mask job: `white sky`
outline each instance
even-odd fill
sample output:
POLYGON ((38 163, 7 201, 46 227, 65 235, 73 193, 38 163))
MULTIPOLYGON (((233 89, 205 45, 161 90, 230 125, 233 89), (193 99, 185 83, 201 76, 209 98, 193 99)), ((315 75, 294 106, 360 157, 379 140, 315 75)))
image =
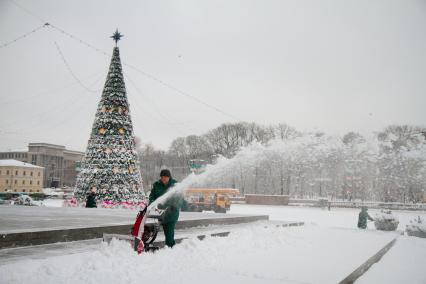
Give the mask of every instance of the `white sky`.
MULTIPOLYGON (((255 0, 117 1, 93 0, 56 1, 52 0, 13 0, 33 13, 28 13, 9 0, 0 0, 0 46, 43 24, 35 15, 87 42, 107 52, 110 56, 105 56, 49 28, 45 28, 24 39, 0 49, 0 150, 23 148, 30 142, 56 143, 75 150, 85 149, 107 71, 114 42, 109 38, 117 27, 125 36, 119 43, 122 62, 131 64, 173 86, 244 121, 253 121, 263 124, 285 122, 301 130, 317 129, 338 135, 351 130, 366 133, 394 123, 426 125, 426 1, 358 0, 351 1, 333 0, 255 0), (67 69, 54 42, 60 47, 75 76, 96 92, 89 92, 79 85, 67 69)), ((192 134, 202 134, 224 122, 237 121, 182 95, 123 65, 124 72, 134 83, 138 89, 126 78, 126 83, 135 133, 144 142, 151 142, 157 147, 166 149, 175 137, 192 134)))

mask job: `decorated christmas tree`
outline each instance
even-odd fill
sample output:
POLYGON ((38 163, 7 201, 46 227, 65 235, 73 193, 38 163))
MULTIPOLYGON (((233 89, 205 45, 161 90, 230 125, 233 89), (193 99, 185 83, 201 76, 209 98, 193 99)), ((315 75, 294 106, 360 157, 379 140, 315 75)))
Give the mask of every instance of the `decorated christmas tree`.
POLYGON ((89 192, 95 187, 98 204, 103 207, 130 206, 138 205, 144 198, 144 193, 142 187, 142 181, 137 153, 135 147, 135 141, 127 96, 117 42, 122 35, 117 30, 112 37, 116 42, 101 99, 98 106, 86 152, 81 164, 81 170, 77 178, 75 194, 76 202, 80 204, 84 203, 89 192))

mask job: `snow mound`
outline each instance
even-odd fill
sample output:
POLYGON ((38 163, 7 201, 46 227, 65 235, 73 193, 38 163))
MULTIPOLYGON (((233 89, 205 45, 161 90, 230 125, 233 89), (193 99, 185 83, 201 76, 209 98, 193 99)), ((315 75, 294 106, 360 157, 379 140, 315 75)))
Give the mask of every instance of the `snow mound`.
POLYGON ((337 283, 367 258, 386 244, 393 238, 392 234, 379 234, 374 231, 360 232, 354 229, 323 229, 317 226, 289 227, 275 227, 263 221, 235 228, 227 238, 207 237, 202 241, 195 237, 191 237, 173 248, 166 248, 154 253, 145 253, 138 256, 127 242, 112 240, 110 245, 103 243, 89 251, 73 254, 66 254, 45 259, 37 259, 0 266, 0 283, 37 283, 54 284, 67 282, 75 284, 116 283, 138 284, 143 283, 160 283, 164 284, 193 283, 214 284, 221 283, 268 284, 289 283, 337 283), (363 246, 363 250, 351 251, 352 246, 363 246))
POLYGON ((389 210, 382 210, 381 212, 377 213, 376 213, 374 221, 375 226, 377 230, 390 231, 394 231, 397 229, 399 222, 398 218, 392 214, 393 213, 389 210))
POLYGON ((410 225, 409 223, 406 227, 406 231, 409 236, 414 236, 424 238, 426 238, 426 222, 422 217, 418 216, 418 218, 410 221, 410 225))

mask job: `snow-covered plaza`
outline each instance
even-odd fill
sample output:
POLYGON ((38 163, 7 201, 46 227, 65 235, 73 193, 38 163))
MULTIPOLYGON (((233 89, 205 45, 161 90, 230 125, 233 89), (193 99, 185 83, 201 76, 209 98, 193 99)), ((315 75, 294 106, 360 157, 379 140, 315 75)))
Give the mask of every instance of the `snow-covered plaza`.
MULTIPOLYGON (((400 235, 410 220, 418 216, 426 217, 426 212, 393 211, 400 221, 397 232, 385 232, 374 230, 374 223, 368 223, 368 230, 358 230, 356 225, 359 209, 331 209, 330 211, 318 208, 283 206, 269 206, 234 204, 229 214, 268 214, 271 221, 304 221, 306 225, 299 227, 277 227, 271 222, 261 222, 235 226, 228 237, 210 237, 201 241, 194 237, 184 241, 172 249, 166 248, 154 253, 147 253, 137 256, 127 242, 113 241, 110 245, 99 242, 75 242, 76 249, 68 249, 58 252, 53 256, 43 256, 7 262, 0 266, 0 283, 338 283, 393 239, 398 238, 395 244, 383 258, 358 279, 356 283, 426 283, 426 271, 424 267, 424 257, 426 253, 426 239, 400 235)), ((377 210, 370 210, 370 215, 374 216, 377 210)))

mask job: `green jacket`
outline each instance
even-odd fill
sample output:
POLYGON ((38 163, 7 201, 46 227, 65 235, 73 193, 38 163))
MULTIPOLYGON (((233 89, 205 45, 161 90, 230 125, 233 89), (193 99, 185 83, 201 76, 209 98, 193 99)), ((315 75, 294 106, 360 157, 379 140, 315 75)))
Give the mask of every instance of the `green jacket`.
POLYGON ((368 213, 366 210, 362 210, 359 214, 358 223, 358 228, 366 229, 367 227, 367 219, 373 221, 373 219, 368 213))
MULTIPOLYGON (((165 209, 165 211, 162 220, 163 223, 168 223, 177 222, 179 215, 179 211, 182 205, 183 199, 182 194, 177 193, 169 197, 163 204, 159 204, 158 207, 160 209, 165 209)), ((162 180, 157 181, 153 184, 151 192, 149 196, 149 202, 150 204, 158 198, 167 192, 170 188, 174 186, 177 180, 170 178, 169 182, 166 186, 160 181, 162 180)))
POLYGON ((86 206, 86 208, 97 208, 96 199, 96 195, 94 193, 90 193, 87 197, 86 206))

